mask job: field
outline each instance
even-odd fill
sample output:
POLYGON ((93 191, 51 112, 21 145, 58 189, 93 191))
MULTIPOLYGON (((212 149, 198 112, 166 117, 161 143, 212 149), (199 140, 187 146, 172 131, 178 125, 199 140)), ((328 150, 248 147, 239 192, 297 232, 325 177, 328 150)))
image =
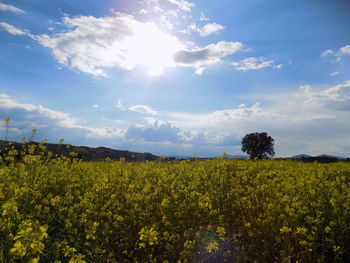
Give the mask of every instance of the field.
POLYGON ((10 151, 8 156, 3 157, 0 168, 0 262, 196 262, 350 262, 350 163, 325 164, 270 160, 258 161, 219 159, 215 160, 134 162, 117 161, 83 162, 73 158, 45 158, 28 153, 17 163, 12 156, 18 154, 10 151))

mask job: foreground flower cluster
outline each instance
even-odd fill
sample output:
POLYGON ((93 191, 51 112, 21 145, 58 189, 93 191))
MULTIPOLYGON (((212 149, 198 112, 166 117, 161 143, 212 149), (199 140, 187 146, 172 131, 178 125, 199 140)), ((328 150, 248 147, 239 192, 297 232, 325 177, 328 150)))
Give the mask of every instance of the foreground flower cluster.
POLYGON ((243 161, 222 159, 202 161, 153 162, 129 163, 124 161, 84 162, 71 158, 52 158, 33 155, 33 149, 22 156, 20 163, 11 157, 17 154, 10 151, 0 160, 0 262, 156 262, 350 262, 350 163, 322 164, 307 164, 290 161, 243 161))

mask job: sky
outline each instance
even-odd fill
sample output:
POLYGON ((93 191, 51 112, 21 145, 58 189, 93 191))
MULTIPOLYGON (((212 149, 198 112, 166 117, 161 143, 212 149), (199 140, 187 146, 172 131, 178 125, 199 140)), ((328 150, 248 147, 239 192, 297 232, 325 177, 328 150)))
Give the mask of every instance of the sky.
POLYGON ((55 1, 35 0, 0 0, 0 139, 5 137, 5 118, 11 118, 8 140, 20 141, 23 136, 30 137, 32 129, 39 129, 34 139, 38 141, 46 139, 53 144, 63 138, 65 143, 95 147, 102 146, 118 149, 172 156, 196 155, 201 157, 216 156, 226 152, 232 155, 241 154, 241 141, 245 134, 255 132, 266 132, 274 138, 276 157, 285 157, 303 153, 313 155, 328 154, 350 158, 350 2, 346 0, 246 0, 189 1, 183 0, 59 0, 55 1))

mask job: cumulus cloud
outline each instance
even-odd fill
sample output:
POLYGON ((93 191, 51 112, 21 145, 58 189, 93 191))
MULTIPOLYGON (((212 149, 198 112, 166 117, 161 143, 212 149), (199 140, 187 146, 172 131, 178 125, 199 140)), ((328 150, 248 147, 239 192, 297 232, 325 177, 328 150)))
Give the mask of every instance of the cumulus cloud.
POLYGON ((195 7, 194 3, 188 1, 180 0, 136 0, 132 2, 132 8, 136 6, 140 6, 142 8, 136 12, 144 17, 151 18, 152 21, 159 26, 166 29, 171 30, 175 27, 183 22, 186 22, 191 16, 191 10, 195 7))
POLYGON ((140 113, 150 115, 156 115, 159 113, 151 107, 147 105, 135 105, 133 106, 132 106, 128 108, 130 111, 134 111, 140 113))
POLYGON ((68 31, 51 36, 47 35, 41 35, 35 37, 40 44, 51 49, 56 60, 60 63, 87 73, 97 76, 106 76, 106 68, 116 67, 127 70, 131 70, 138 65, 143 65, 153 74, 158 75, 162 73, 164 67, 174 65, 173 54, 184 47, 177 38, 164 33, 158 29, 156 25, 149 23, 139 23, 133 16, 122 13, 116 13, 115 16, 98 18, 90 16, 82 16, 73 18, 65 17, 63 20, 64 25, 68 27, 68 31))
POLYGON ((119 137, 124 134, 124 130, 112 127, 92 127, 81 125, 73 118, 67 113, 60 111, 49 109, 41 105, 37 105, 22 103, 17 101, 13 99, 8 95, 0 92, 0 110, 5 111, 8 113, 14 113, 19 119, 21 115, 25 121, 32 120, 35 122, 50 124, 50 125, 66 129, 77 129, 83 132, 86 137, 102 137, 106 138, 119 137))
POLYGON ((335 62, 337 62, 341 61, 341 57, 343 56, 350 55, 350 45, 347 45, 340 48, 336 51, 334 51, 331 49, 325 50, 321 55, 321 57, 326 57, 330 56, 335 57, 337 58, 333 61, 335 62))
POLYGON ((338 55, 336 56, 339 56, 350 55, 350 45, 345 45, 347 46, 342 47, 338 50, 336 54, 338 55))
POLYGON ((222 30, 226 28, 222 25, 215 23, 209 23, 205 25, 201 28, 202 27, 198 27, 196 23, 192 23, 187 27, 188 28, 179 32, 181 32, 190 35, 194 32, 198 32, 200 36, 204 37, 207 36, 208 36, 214 33, 222 30))
POLYGON ((202 27, 203 28, 198 29, 200 36, 208 36, 214 33, 222 30, 226 28, 222 25, 215 23, 209 23, 202 27))
POLYGON ((14 26, 4 22, 0 22, 0 28, 1 28, 9 33, 13 35, 26 35, 28 34, 24 31, 15 27, 14 26))
MULTIPOLYGON (((4 22, 0 22, 0 27, 14 35, 26 35, 45 47, 51 50, 53 56, 58 63, 94 76, 108 76, 108 68, 119 68, 125 70, 131 70, 138 66, 145 68, 150 75, 155 76, 162 75, 166 67, 185 66, 191 66, 196 68, 195 74, 202 75, 206 66, 220 64, 223 58, 243 49, 243 43, 222 41, 217 43, 210 44, 202 48, 181 41, 176 37, 162 31, 153 23, 140 22, 136 17, 126 13, 114 12, 112 16, 102 17, 84 16, 72 17, 64 16, 61 25, 64 29, 59 33, 50 32, 50 34, 34 35, 4 22)), ((142 1, 147 8, 141 8, 143 14, 148 14, 151 9, 162 16, 168 17, 168 11, 176 18, 182 12, 191 12, 194 4, 184 0, 171 0, 165 1, 151 0, 142 1), (168 8, 169 5, 173 5, 175 9, 168 8)), ((245 71, 272 66, 273 60, 265 60, 261 58, 248 58, 239 62, 232 63, 237 70, 245 71)), ((208 23, 201 29, 194 23, 187 28, 187 33, 196 31, 202 36, 207 36, 226 28, 218 23, 208 23)), ((281 69, 282 64, 274 66, 281 69)), ((205 18, 203 12, 200 17, 205 18)))
POLYGON ((174 58, 176 62, 183 65, 200 67, 201 66, 213 64, 217 64, 221 62, 223 57, 234 54, 243 48, 243 44, 240 42, 230 42, 222 41, 215 44, 211 44, 203 48, 199 48, 190 50, 184 50, 180 51, 175 54, 174 58))
POLYGON ((153 125, 149 123, 144 125, 133 125, 128 128, 126 132, 126 138, 133 140, 141 140, 149 142, 178 142, 182 141, 180 134, 180 128, 176 127, 169 123, 161 123, 160 125, 158 121, 154 121, 153 125))
MULTIPOLYGON (((350 123, 348 120, 350 117, 350 80, 339 84, 326 87, 314 87, 306 85, 285 93, 263 94, 255 94, 248 98, 251 100, 257 99, 262 103, 256 103, 252 105, 242 104, 236 107, 218 110, 204 114, 205 113, 198 114, 182 112, 168 114, 179 127, 185 127, 189 130, 199 130, 204 129, 209 132, 206 141, 215 141, 215 138, 225 137, 224 134, 233 138, 241 138, 247 133, 254 131, 267 131, 276 141, 276 151, 279 156, 286 156, 301 153, 313 154, 315 155, 323 153, 343 155, 349 155, 348 148, 343 146, 350 143, 350 138, 348 132, 350 129, 350 123)), ((228 144, 223 140, 223 145, 228 144)))
POLYGON ((186 12, 190 12, 193 10, 191 9, 195 7, 195 4, 191 2, 183 0, 169 0, 169 2, 173 4, 182 10, 186 12))
POLYGON ((262 109, 260 106, 259 102, 258 102, 251 106, 252 107, 247 107, 245 104, 241 104, 238 108, 218 111, 214 111, 213 113, 209 114, 207 118, 209 122, 217 122, 221 123, 228 122, 233 120, 254 119, 262 117, 264 114, 262 109))
MULTIPOLYGON (((162 31, 155 24, 138 21, 134 16, 124 13, 114 12, 113 16, 101 17, 97 18, 92 16, 64 17, 61 25, 64 29, 59 33, 50 32, 50 34, 35 35, 0 21, 0 27, 13 35, 25 35, 33 39, 43 46, 51 50, 53 56, 58 63, 94 76, 108 76, 108 69, 115 68, 126 70, 131 70, 138 66, 146 69, 149 75, 155 76, 162 75, 166 67, 191 66, 197 69, 195 73, 199 75, 203 74, 205 66, 220 64, 223 58, 244 49, 243 43, 222 41, 208 45, 202 48, 181 41, 176 37, 162 31)), ((209 35, 225 27, 215 23, 210 23, 201 28, 197 28, 196 24, 190 25, 190 30, 197 30, 203 36, 209 35)), ((172 4, 178 6, 182 10, 187 10, 190 6, 187 1, 179 0, 173 0, 172 4)), ((245 65, 256 68, 269 66, 270 61, 264 61, 259 64, 249 61, 250 65, 245 65)), ((148 0, 149 4, 154 2, 158 8, 159 0, 148 0)))
MULTIPOLYGON (((340 154, 346 152, 343 142, 350 143, 348 132, 350 125, 348 121, 350 117, 350 80, 339 84, 326 87, 313 87, 305 84, 298 89, 286 93, 276 94, 264 94, 256 95, 262 103, 248 104, 242 104, 236 107, 218 110, 206 113, 182 113, 166 112, 162 113, 163 121, 147 118, 141 123, 132 125, 125 129, 110 127, 91 127, 81 124, 67 113, 53 110, 37 105, 21 103, 4 94, 0 94, 0 112, 6 117, 8 112, 15 114, 18 119, 47 125, 46 129, 70 130, 69 135, 75 131, 82 138, 93 140, 97 138, 114 138, 126 149, 139 151, 143 149, 160 154, 164 153, 201 154, 201 155, 218 153, 235 149, 239 150, 239 140, 247 133, 254 131, 267 131, 276 141, 276 151, 279 156, 301 153, 314 154, 326 153, 333 154, 340 154)), ((137 109, 145 112, 149 111, 148 107, 135 107, 137 109)), ((126 110, 132 107, 127 108, 120 102, 126 110)))
POLYGON ((232 62, 231 64, 236 70, 246 72, 246 71, 264 69, 262 68, 270 67, 273 65, 274 61, 272 60, 267 60, 263 57, 250 57, 245 59, 244 59, 241 61, 236 62, 232 62))
POLYGON ((183 147, 182 150, 187 149, 192 149, 192 154, 197 151, 198 154, 202 148, 202 152, 207 154, 214 149, 218 147, 227 147, 227 145, 237 145, 237 140, 235 140, 235 136, 227 136, 227 134, 210 133, 205 131, 197 131, 189 129, 185 129, 179 126, 169 122, 164 122, 159 120, 149 119, 145 119, 143 123, 136 124, 129 127, 126 132, 126 140, 129 142, 136 142, 141 144, 148 143, 146 144, 156 143, 157 147, 161 147, 160 144, 171 144, 171 148, 174 149, 178 148, 179 146, 183 147))
POLYGON ((186 29, 179 31, 182 33, 190 35, 193 33, 191 32, 197 32, 198 30, 197 24, 195 23, 191 23, 193 24, 188 25, 186 29))
POLYGON ((25 11, 14 6, 6 4, 0 2, 0 11, 7 11, 19 14, 24 14, 25 12, 25 11))
POLYGON ((314 90, 311 86, 307 85, 301 86, 300 89, 303 93, 304 99, 305 97, 305 102, 311 105, 317 105, 336 110, 343 110, 350 111, 350 79, 340 84, 321 90, 314 90))

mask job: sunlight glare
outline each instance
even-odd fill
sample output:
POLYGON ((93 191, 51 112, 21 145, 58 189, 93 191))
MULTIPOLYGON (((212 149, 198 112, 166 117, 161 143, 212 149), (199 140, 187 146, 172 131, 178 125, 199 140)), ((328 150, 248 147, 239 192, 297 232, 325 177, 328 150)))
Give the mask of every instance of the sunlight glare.
POLYGON ((174 54, 184 48, 183 44, 174 36, 172 36, 163 32, 155 25, 151 23, 140 23, 135 25, 134 32, 133 36, 128 39, 126 45, 132 54, 130 54, 133 58, 136 63, 146 67, 147 73, 151 76, 157 76, 162 75, 165 67, 170 67, 175 65, 174 58, 173 59, 174 54))

